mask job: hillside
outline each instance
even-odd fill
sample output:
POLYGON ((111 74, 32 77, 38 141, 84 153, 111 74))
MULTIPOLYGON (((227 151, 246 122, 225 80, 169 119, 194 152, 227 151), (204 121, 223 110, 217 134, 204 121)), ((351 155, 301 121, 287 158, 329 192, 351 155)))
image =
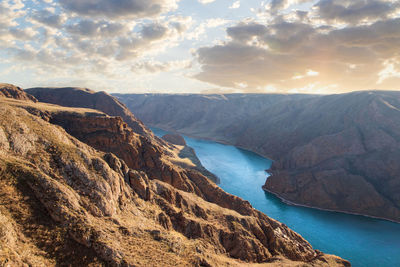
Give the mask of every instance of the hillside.
POLYGON ((219 141, 248 149, 275 160, 270 171, 271 175, 263 188, 292 203, 326 209, 375 216, 400 222, 400 169, 397 163, 400 159, 399 149, 400 141, 400 92, 368 91, 324 96, 312 95, 179 95, 116 95, 122 101, 142 120, 150 125, 198 137, 219 141))
POLYGON ((136 133, 119 117, 109 116, 99 111, 80 108, 69 108, 41 103, 35 103, 0 97, 0 237, 0 263, 15 266, 29 265, 36 266, 50 265, 95 266, 103 265, 116 266, 238 266, 246 263, 262 263, 273 266, 348 266, 347 261, 314 250, 303 238, 282 224, 253 209, 249 203, 226 193, 199 173, 173 164, 169 152, 145 137, 136 133))

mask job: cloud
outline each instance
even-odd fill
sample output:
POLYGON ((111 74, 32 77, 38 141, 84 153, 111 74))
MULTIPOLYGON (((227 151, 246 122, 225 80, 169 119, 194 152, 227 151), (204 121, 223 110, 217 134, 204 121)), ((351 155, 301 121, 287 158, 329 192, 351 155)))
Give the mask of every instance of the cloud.
POLYGON ((134 64, 131 68, 132 71, 136 73, 150 73, 152 74, 162 72, 167 72, 175 70, 183 69, 188 68, 191 66, 191 62, 188 60, 177 61, 163 62, 156 61, 152 60, 153 61, 148 61, 134 64))
POLYGON ((217 0, 197 0, 202 4, 208 4, 213 2, 217 0))
POLYGON ((398 49, 400 42, 400 18, 390 18, 367 25, 359 25, 336 28, 329 26, 308 24, 300 21, 290 22, 285 20, 281 17, 277 17, 274 21, 264 24, 256 22, 242 22, 227 28, 227 34, 230 38, 227 42, 217 45, 199 48, 195 55, 202 70, 193 77, 203 81, 225 87, 241 88, 243 90, 256 90, 270 86, 274 86, 278 90, 288 91, 295 88, 299 88, 315 90, 316 87, 346 91, 351 90, 362 90, 369 89, 388 77, 396 77, 397 65, 393 63, 389 66, 387 62, 400 62, 400 53, 398 49), (387 72, 382 72, 382 68, 386 68, 387 72), (314 83, 314 87, 306 86, 314 83))
POLYGON ((286 9, 291 6, 295 4, 305 3, 312 2, 312 0, 272 0, 266 5, 266 9, 270 11, 272 13, 277 13, 278 11, 286 9))
POLYGON ((19 40, 31 40, 37 33, 37 32, 30 28, 21 29, 19 28, 10 28, 9 30, 10 34, 14 37, 19 40))
MULTIPOLYGON (((42 23, 32 20, 38 31, 34 31, 30 28, 12 27, 8 29, 9 40, 13 38, 12 42, 5 47, 8 54, 14 58, 14 62, 27 66, 39 74, 51 69, 53 75, 67 75, 74 76, 78 73, 82 75, 100 75, 104 78, 119 76, 122 68, 129 72, 130 65, 146 57, 155 55, 169 47, 175 46, 177 41, 183 36, 191 21, 186 18, 179 16, 167 16, 162 20, 137 23, 125 23, 104 19, 98 20, 89 18, 83 19, 72 18, 58 28, 49 27, 41 28, 42 23), (12 43, 17 39, 26 41, 23 47, 12 43), (123 63, 129 61, 129 64, 123 63)), ((177 64, 168 63, 164 69, 175 68, 177 64)), ((160 68, 160 66, 155 65, 153 69, 160 68)))
POLYGON ((174 47, 191 24, 191 20, 183 16, 160 14, 175 8, 178 0, 122 0, 110 1, 102 0, 80 1, 34 1, 33 6, 24 7, 22 0, 5 0, 0 3, 0 44, 2 48, 3 55, 12 58, 15 64, 20 64, 25 69, 30 68, 34 74, 49 70, 53 73, 81 73, 112 76, 118 74, 123 69, 130 72, 130 67, 135 61, 139 61, 149 56, 153 56, 169 47, 174 47), (148 18, 153 15, 158 17, 148 18), (130 60, 129 64, 123 63, 130 60))
POLYGON ((141 31, 141 35, 143 39, 152 41, 154 40, 161 39, 167 34, 168 28, 165 26, 161 24, 157 23, 152 23, 150 24, 144 25, 141 31))
POLYGON ((84 19, 72 24, 66 26, 67 31, 70 33, 93 38, 91 37, 107 38, 120 35, 126 29, 124 25, 120 23, 116 23, 104 21, 96 21, 84 19))
POLYGON ((92 0, 88 1, 76 0, 59 0, 60 4, 67 10, 74 12, 80 15, 93 17, 122 18, 136 18, 153 17, 171 10, 177 8, 177 2, 180 0, 92 0))
POLYGON ((60 14, 55 14, 47 10, 41 10, 39 11, 34 11, 32 15, 32 19, 45 25, 56 28, 60 28, 66 20, 65 16, 59 15, 60 14))
POLYGON ((202 22, 190 32, 185 37, 189 40, 198 40, 202 37, 204 37, 207 31, 207 29, 216 28, 229 23, 230 21, 225 19, 219 18, 212 18, 202 22))
POLYGON ((24 4, 20 1, 9 1, 5 0, 0 2, 0 45, 3 50, 9 46, 13 45, 15 39, 19 39, 26 40, 28 36, 32 36, 32 29, 25 29, 25 27, 19 27, 19 23, 17 21, 22 18, 26 15, 26 11, 22 10, 24 4))
POLYGON ((315 6, 314 4, 314 9, 318 14, 321 19, 331 22, 342 22, 354 24, 361 22, 368 22, 372 21, 385 19, 389 16, 398 12, 400 8, 400 4, 398 1, 372 0, 344 0, 340 1, 328 0, 321 0, 315 6))
POLYGON ((240 7, 240 1, 236 1, 233 3, 232 4, 229 8, 232 9, 236 9, 240 7))
POLYGON ((260 36, 267 32, 267 27, 264 25, 257 23, 240 23, 237 25, 232 27, 228 27, 227 29, 227 33, 234 41, 245 42, 250 40, 255 36, 260 36))

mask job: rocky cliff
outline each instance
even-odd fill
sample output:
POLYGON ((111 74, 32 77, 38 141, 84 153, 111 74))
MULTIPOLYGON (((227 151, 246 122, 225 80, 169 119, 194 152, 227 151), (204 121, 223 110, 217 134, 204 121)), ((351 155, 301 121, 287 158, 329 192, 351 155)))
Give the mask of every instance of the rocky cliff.
POLYGON ((219 141, 246 148, 275 160, 270 171, 271 175, 265 185, 265 189, 292 203, 332 210, 375 216, 400 222, 400 169, 396 163, 400 160, 399 150, 400 140, 400 92, 367 91, 323 96, 313 95, 129 95, 119 96, 136 115, 146 123, 168 130, 173 130, 186 134, 219 141))
POLYGON ((24 91, 31 95, 32 95, 41 102, 55 104, 70 107, 74 107, 87 108, 99 110, 111 116, 119 116, 136 132, 147 137, 153 137, 151 131, 146 128, 141 121, 136 118, 127 108, 127 107, 115 98, 105 92, 96 92, 86 88, 74 88, 70 87, 60 88, 41 88, 31 88, 24 91))
POLYGON ((9 84, 4 83, 0 83, 0 97, 3 97, 15 99, 28 101, 33 102, 37 102, 37 99, 31 95, 25 92, 24 91, 24 90, 19 87, 9 84))
POLYGON ((274 266, 349 266, 348 262, 315 250, 300 236, 282 224, 253 209, 249 203, 226 193, 198 172, 182 168, 170 162, 171 155, 131 129, 120 117, 111 117, 97 110, 69 108, 4 98, 0 99, 0 263, 15 266, 31 265, 35 266, 54 265, 91 266, 105 265, 114 266, 238 266, 246 263, 261 263, 274 266), (116 145, 124 147, 134 155, 130 156, 116 145))

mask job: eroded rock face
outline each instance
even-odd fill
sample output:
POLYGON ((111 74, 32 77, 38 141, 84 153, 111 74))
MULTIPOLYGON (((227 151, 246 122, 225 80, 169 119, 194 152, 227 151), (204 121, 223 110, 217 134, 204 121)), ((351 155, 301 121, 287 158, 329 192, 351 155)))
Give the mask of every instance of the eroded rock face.
POLYGON ((5 241, 18 245, 8 247, 8 254, 0 253, 1 258, 12 264, 54 265, 67 264, 75 265, 148 266, 159 264, 160 258, 165 265, 193 266, 240 266, 244 261, 256 263, 267 262, 283 262, 290 265, 297 265, 299 260, 311 266, 349 266, 348 261, 316 251, 300 236, 282 224, 253 209, 249 203, 226 193, 199 173, 170 165, 163 158, 163 151, 144 142, 145 137, 137 135, 118 117, 90 116, 76 117, 77 113, 59 112, 53 114, 49 111, 50 121, 64 118, 67 131, 36 116, 28 113, 23 107, 10 106, 3 102, 0 108, 0 128, 3 133, 0 157, 0 203, 5 205, 0 205, 0 220, 5 222, 0 231, 0 235, 4 235, 3 228, 12 226, 16 229, 0 240, 0 252, 4 251, 5 241), (118 143, 139 152, 136 157, 126 162, 112 153, 101 152, 79 141, 67 133, 70 132, 79 137, 90 135, 97 131, 100 138, 93 143, 103 146, 102 151, 115 149, 113 144, 118 143), (21 130, 36 140, 30 151, 22 151, 14 146, 14 142, 24 142, 21 130), (178 184, 162 176, 174 176, 175 180, 182 179, 178 184), (31 256, 22 258, 17 256, 25 253, 31 256), (78 128, 84 121, 87 126, 78 128))
POLYGON ((62 126, 68 133, 91 146, 105 152, 111 152, 125 161, 129 168, 140 170, 145 170, 149 175, 151 179, 158 179, 166 182, 182 190, 190 192, 195 192, 200 195, 202 195, 197 188, 187 177, 186 171, 178 167, 163 159, 164 158, 163 149, 149 139, 136 133, 119 117, 83 117, 78 115, 65 114, 55 114, 49 122, 62 126))
POLYGON ((272 167, 269 171, 272 175, 266 182, 264 188, 293 203, 332 210, 356 213, 388 219, 400 222, 400 168, 394 163, 400 161, 400 92, 367 91, 344 94, 322 96, 314 95, 270 95, 264 94, 236 95, 119 95, 120 99, 141 119, 150 125, 190 135, 224 142, 251 150, 274 160, 272 167))
POLYGON ((31 101, 32 102, 37 102, 37 99, 31 95, 24 92, 24 90, 19 87, 15 86, 10 84, 0 83, 0 97, 4 97, 11 98, 19 100, 31 101))

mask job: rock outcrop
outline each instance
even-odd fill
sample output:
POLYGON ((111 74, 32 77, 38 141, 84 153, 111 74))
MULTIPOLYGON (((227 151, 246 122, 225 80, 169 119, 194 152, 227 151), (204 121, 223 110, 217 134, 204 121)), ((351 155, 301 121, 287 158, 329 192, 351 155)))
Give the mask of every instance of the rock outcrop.
POLYGON ((325 209, 374 216, 400 222, 400 169, 396 163, 400 160, 400 92, 366 91, 343 94, 322 96, 314 95, 152 95, 126 95, 120 97, 139 118, 150 125, 193 136, 224 142, 251 150, 275 160, 270 171, 272 175, 266 182, 265 189, 292 203, 325 209))
POLYGON ((0 263, 12 265, 57 265, 90 266, 99 265, 122 266, 239 266, 245 263, 263 263, 267 265, 310 266, 349 266, 348 261, 316 251, 300 236, 282 224, 253 209, 249 203, 226 193, 198 172, 184 169, 171 163, 164 151, 145 142, 147 138, 137 134, 118 117, 110 117, 92 110, 66 108, 43 104, 25 104, 21 101, 2 98, 0 108, 0 247, 0 263), (129 158, 116 148, 116 143, 135 153, 135 157, 129 158), (87 144, 98 146, 98 151, 87 144), (106 151, 115 151, 115 155, 106 151))
POLYGON ((0 83, 0 97, 12 98, 15 99, 29 101, 33 102, 37 102, 37 99, 31 95, 27 93, 22 89, 21 88, 10 84, 0 83))

